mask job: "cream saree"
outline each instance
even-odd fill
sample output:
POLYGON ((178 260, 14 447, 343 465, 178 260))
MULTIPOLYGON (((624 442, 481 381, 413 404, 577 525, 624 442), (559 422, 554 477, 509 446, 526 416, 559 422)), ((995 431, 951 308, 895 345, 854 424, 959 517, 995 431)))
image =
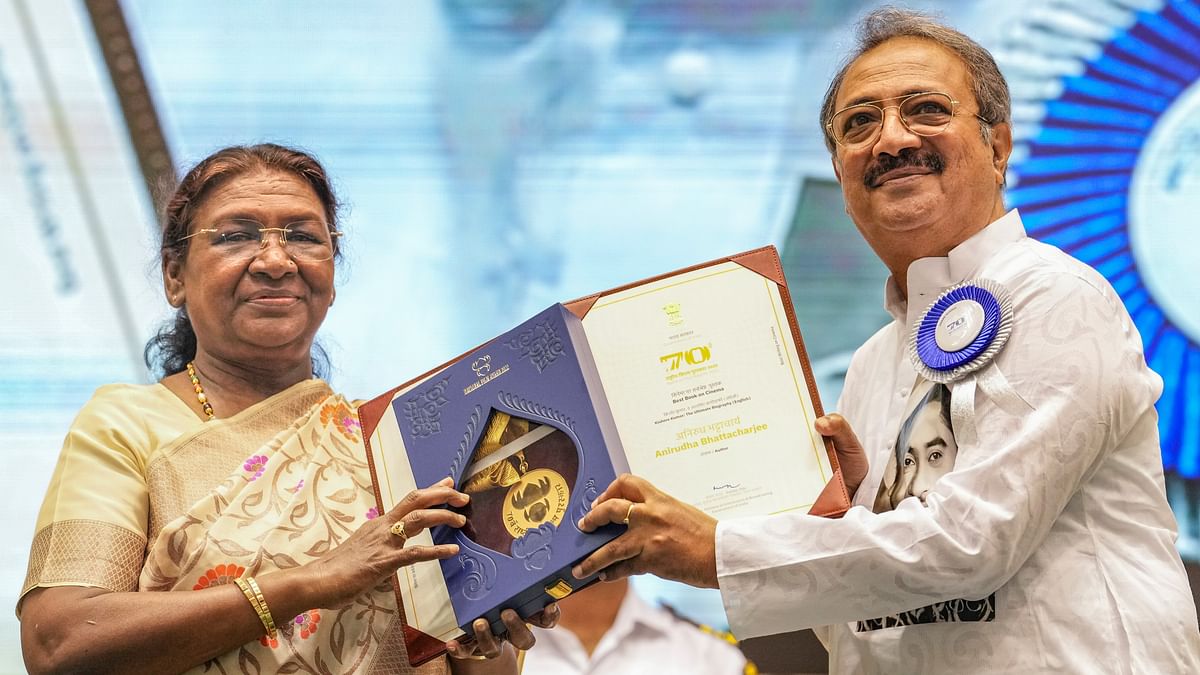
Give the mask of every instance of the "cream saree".
MULTIPOLYGON (((367 520, 378 516, 355 407, 318 380, 310 380, 296 385, 232 417, 195 425, 158 449, 145 453, 144 482, 148 506, 144 558, 136 577, 136 590, 199 592, 241 576, 259 575, 312 562, 338 545, 367 520)), ((259 639, 200 666, 193 672, 224 673, 411 673, 403 645, 400 613, 389 581, 356 598, 350 606, 334 609, 313 609, 291 618, 275 617, 280 628, 277 640, 259 639)), ((45 570, 56 567, 54 559, 31 560, 29 587, 72 583, 72 578, 46 580, 45 570)), ((73 583, 107 587, 113 571, 93 572, 80 568, 73 583)), ((419 669, 421 674, 445 672, 444 660, 419 669)), ((55 524, 39 525, 39 537, 55 524)), ((101 524, 94 534, 112 533, 101 524)), ((88 528, 72 520, 71 528, 88 528)))

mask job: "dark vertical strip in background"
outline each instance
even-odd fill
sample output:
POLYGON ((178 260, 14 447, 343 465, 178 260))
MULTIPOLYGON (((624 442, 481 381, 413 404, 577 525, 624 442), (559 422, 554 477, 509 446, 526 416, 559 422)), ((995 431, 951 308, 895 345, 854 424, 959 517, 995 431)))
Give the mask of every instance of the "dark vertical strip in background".
POLYGON ((175 179, 172 159, 119 0, 84 0, 102 54, 108 70, 156 215, 161 213, 162 202, 166 199, 175 179))

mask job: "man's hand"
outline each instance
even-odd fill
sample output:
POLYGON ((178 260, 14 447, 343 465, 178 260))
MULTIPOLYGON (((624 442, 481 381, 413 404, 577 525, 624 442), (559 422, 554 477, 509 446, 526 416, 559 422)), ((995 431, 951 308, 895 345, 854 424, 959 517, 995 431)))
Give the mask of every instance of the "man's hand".
POLYGON ((646 573, 704 588, 717 588, 715 545, 716 520, 690 505, 685 504, 660 491, 644 479, 625 474, 616 479, 596 500, 591 511, 580 521, 579 527, 587 533, 607 524, 627 524, 628 530, 596 551, 573 569, 575 578, 584 578, 602 569, 601 580, 612 580, 632 575, 646 573))
POLYGON ((487 620, 482 618, 473 621, 474 638, 460 638, 446 643, 450 659, 451 672, 455 675, 506 675, 519 673, 516 650, 526 651, 534 646, 535 638, 530 628, 531 624, 542 628, 553 628, 561 615, 557 603, 550 603, 541 611, 525 620, 521 619, 514 610, 508 609, 501 612, 501 619, 506 629, 502 636, 494 635, 487 620))
POLYGON ((819 434, 832 440, 847 491, 852 499, 866 476, 869 467, 866 455, 859 441, 845 418, 838 414, 834 413, 817 418, 814 425, 819 434))

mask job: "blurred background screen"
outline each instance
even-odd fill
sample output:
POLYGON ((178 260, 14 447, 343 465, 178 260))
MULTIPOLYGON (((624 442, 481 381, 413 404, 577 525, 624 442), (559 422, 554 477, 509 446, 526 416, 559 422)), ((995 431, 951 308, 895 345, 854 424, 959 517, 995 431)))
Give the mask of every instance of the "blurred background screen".
MULTIPOLYGON (((272 141, 306 148, 326 163, 342 199, 348 257, 338 270, 338 301, 320 336, 333 361, 333 387, 354 397, 369 398, 501 332, 546 306, 643 277, 767 244, 779 246, 826 409, 834 408, 851 351, 888 320, 881 295, 886 273, 846 215, 817 121, 820 98, 852 39, 851 24, 877 2, 796 0, 366 0, 350 5, 309 0, 187 3, 50 0, 0 0, 0 256, 5 292, 0 298, 0 487, 6 499, 5 548, 0 557, 0 606, 15 607, 37 511, 66 427, 97 385, 150 380, 141 358, 144 343, 167 314, 157 255, 155 205, 176 175, 224 145, 272 141)), ((909 2, 940 15, 993 50, 1013 89, 1016 144, 1006 200, 1021 209, 1028 231, 1096 267, 1115 285, 1133 316, 1165 389, 1159 406, 1164 462, 1185 558, 1198 557, 1195 479, 1200 472, 1200 255, 1194 216, 1200 209, 1200 6, 1193 0, 1016 0, 1005 2, 909 2)), ((639 578, 636 589, 703 623, 724 625, 719 595, 639 578)), ((15 615, 0 612, 0 672, 22 671, 15 615)))

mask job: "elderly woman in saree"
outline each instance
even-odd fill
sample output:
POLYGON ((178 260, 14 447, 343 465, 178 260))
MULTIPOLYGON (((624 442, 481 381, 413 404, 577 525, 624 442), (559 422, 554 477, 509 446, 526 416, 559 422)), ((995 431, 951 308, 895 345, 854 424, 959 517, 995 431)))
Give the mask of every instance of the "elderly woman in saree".
MULTIPOLYGON (((401 614, 391 585, 398 567, 457 554, 457 545, 409 546, 406 538, 433 526, 461 527, 464 518, 441 505, 464 506, 469 498, 446 481, 411 493, 389 512, 378 513, 354 403, 333 392, 318 376, 326 360, 313 339, 335 298, 335 260, 340 256, 335 197, 323 166, 303 152, 269 144, 220 150, 188 172, 167 204, 160 240, 164 291, 177 316, 147 345, 147 363, 166 375, 154 385, 106 385, 86 404, 70 428, 41 510, 19 605, 24 658, 30 672, 409 673, 401 614)), ((532 647, 532 632, 512 611, 504 612, 507 640, 497 639, 482 620, 476 624, 476 641, 447 643, 449 655, 414 672, 515 673, 515 648, 532 647)), ((552 625, 558 609, 551 605, 537 621, 552 625)))

